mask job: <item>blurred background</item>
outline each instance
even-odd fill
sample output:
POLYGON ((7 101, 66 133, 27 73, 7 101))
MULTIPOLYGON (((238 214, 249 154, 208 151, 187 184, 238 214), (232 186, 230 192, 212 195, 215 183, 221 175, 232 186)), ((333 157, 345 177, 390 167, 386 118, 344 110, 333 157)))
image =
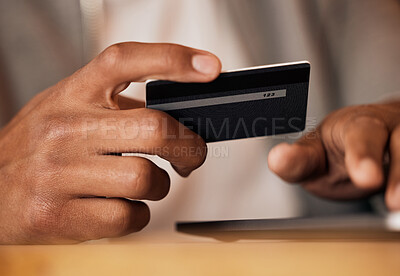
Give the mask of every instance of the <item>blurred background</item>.
MULTIPOLYGON (((220 57, 224 70, 267 64, 305 60, 309 60, 312 66, 308 116, 309 129, 314 128, 330 112, 344 106, 377 102, 395 95, 400 91, 399 67, 400 63, 400 1, 396 0, 156 0, 0 0, 0 123, 2 127, 36 94, 71 74, 89 61, 106 47, 117 42, 129 41, 177 43, 210 51, 220 57)), ((172 231, 175 220, 197 220, 309 216, 361 212, 384 211, 380 198, 355 202, 331 202, 315 198, 296 186, 290 186, 277 178, 267 168, 267 153, 272 146, 285 140, 290 141, 288 137, 269 138, 225 142, 209 145, 210 154, 205 164, 188 178, 183 179, 176 175, 167 163, 154 157, 155 162, 170 172, 172 183, 170 195, 161 202, 151 203, 152 220, 146 231, 172 231), (226 154, 215 154, 222 151, 226 154)), ((127 96, 144 100, 145 90, 144 84, 133 84, 123 93, 127 96)))

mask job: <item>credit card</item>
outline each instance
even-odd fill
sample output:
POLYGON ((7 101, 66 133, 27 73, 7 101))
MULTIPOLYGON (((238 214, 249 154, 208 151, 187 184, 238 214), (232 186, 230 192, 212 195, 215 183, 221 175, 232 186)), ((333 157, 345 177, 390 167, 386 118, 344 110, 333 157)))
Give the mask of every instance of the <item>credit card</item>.
POLYGON ((146 107, 166 112, 184 125, 198 134, 207 142, 214 142, 228 140, 284 134, 303 131, 305 127, 309 84, 310 65, 307 61, 291 63, 254 67, 223 73, 214 81, 207 83, 182 83, 167 81, 152 81, 147 83, 146 90, 146 107))

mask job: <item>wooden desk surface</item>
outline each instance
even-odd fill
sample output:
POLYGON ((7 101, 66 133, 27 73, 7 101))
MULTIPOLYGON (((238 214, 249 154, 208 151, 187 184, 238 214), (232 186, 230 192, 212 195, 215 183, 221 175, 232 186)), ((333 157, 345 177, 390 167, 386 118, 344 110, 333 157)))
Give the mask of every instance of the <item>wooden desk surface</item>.
POLYGON ((303 241, 243 241, 228 243, 178 234, 173 237, 158 235, 142 238, 131 237, 123 239, 107 240, 78 245, 66 246, 0 246, 0 275, 25 275, 69 275, 174 275, 306 275, 400 275, 400 240, 384 241, 315 241, 311 240, 303 241))

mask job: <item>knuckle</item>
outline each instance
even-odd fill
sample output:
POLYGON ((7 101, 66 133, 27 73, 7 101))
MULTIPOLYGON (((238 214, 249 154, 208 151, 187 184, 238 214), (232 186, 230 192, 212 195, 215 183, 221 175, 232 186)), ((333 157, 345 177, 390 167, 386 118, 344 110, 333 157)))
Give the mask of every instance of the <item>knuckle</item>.
POLYGON ((68 169, 68 163, 71 161, 64 154, 56 149, 51 148, 47 151, 39 154, 35 156, 32 160, 34 164, 29 171, 29 174, 32 178, 31 182, 33 186, 37 189, 37 192, 40 192, 48 187, 58 187, 66 183, 64 172, 68 169))
POLYGON ((357 116, 352 121, 354 126, 363 125, 373 125, 377 127, 385 127, 385 123, 384 120, 374 114, 361 114, 357 116))
POLYGON ((41 195, 43 192, 48 191, 47 186, 50 187, 54 185, 56 177, 59 176, 57 166, 52 160, 51 154, 43 153, 42 154, 38 154, 31 158, 30 161, 32 164, 26 171, 26 175, 28 179, 31 191, 35 195, 41 195))
POLYGON ((129 209, 126 203, 121 203, 121 206, 117 205, 116 205, 114 210, 112 211, 113 215, 112 214, 110 224, 114 230, 115 228, 116 230, 116 236, 119 236, 125 234, 130 227, 130 217, 128 214, 130 210, 129 209))
POLYGON ((124 55, 123 50, 122 44, 113 44, 104 50, 100 55, 100 60, 104 65, 105 66, 109 68, 116 68, 123 58, 124 55))
POLYGON ((164 112, 158 110, 150 109, 149 109, 145 111, 147 112, 147 113, 145 117, 147 119, 151 119, 158 123, 160 123, 156 125, 159 126, 160 126, 162 121, 165 120, 166 117, 164 112))
POLYGON ((48 117, 43 120, 40 127, 37 128, 38 134, 33 136, 37 139, 31 143, 35 143, 37 150, 35 155, 31 156, 35 162, 31 163, 36 167, 40 173, 57 171, 62 168, 62 166, 66 165, 72 155, 73 150, 76 146, 74 143, 77 133, 81 131, 77 125, 77 122, 72 118, 65 118, 57 117, 48 117))
POLYGON ((151 192, 153 177, 156 174, 155 167, 152 163, 152 162, 144 158, 140 158, 139 160, 140 164, 140 171, 137 177, 133 183, 133 192, 135 196, 141 198, 145 197, 151 193, 151 192))
POLYGON ((136 173, 128 175, 124 180, 127 186, 127 193, 131 199, 141 199, 146 197, 151 191, 151 186, 153 175, 156 173, 154 169, 155 166, 148 160, 144 158, 139 157, 135 161, 136 163, 135 167, 137 168, 136 173))
POLYGON ((174 63, 173 53, 172 52, 172 48, 171 46, 167 46, 164 51, 163 58, 161 60, 161 65, 164 67, 169 68, 173 67, 174 63))
POLYGON ((25 228, 28 232, 30 234, 40 239, 40 237, 49 237, 52 232, 56 232, 58 228, 57 226, 58 218, 57 212, 55 206, 54 201, 50 200, 46 197, 42 196, 35 196, 29 201, 25 220, 26 222, 25 228))
POLYGON ((167 138, 166 134, 170 134, 175 132, 175 128, 169 116, 162 112, 157 110, 149 110, 151 109, 145 111, 148 113, 143 116, 140 123, 140 127, 144 136, 148 136, 158 145, 162 146, 167 138))
POLYGON ((356 130, 367 127, 369 128, 373 127, 375 129, 379 130, 383 130, 387 128, 386 123, 384 119, 379 111, 375 105, 365 104, 367 105, 361 105, 346 107, 338 110, 334 112, 330 115, 323 121, 322 128, 323 133, 330 129, 335 133, 340 133, 339 137, 344 137, 345 133, 351 132, 352 130, 356 130))
POLYGON ((40 129, 41 133, 40 134, 42 140, 47 141, 62 141, 69 140, 74 133, 75 125, 73 122, 73 119, 60 116, 50 116, 42 119, 42 126, 40 129))
POLYGON ((166 46, 165 44, 163 54, 164 59, 162 59, 163 65, 167 67, 172 66, 174 62, 174 56, 176 56, 176 46, 171 44, 167 44, 166 46))
POLYGON ((184 54, 184 47, 179 45, 171 44, 165 44, 164 47, 161 61, 161 65, 166 68, 174 68, 174 70, 178 70, 182 69, 183 65, 182 62, 181 62, 185 55, 184 54))
MULTIPOLYGON (((29 192, 36 198, 34 202, 44 197, 52 198, 52 196, 57 194, 58 189, 68 184, 68 177, 69 173, 68 168, 69 159, 64 157, 62 153, 58 153, 50 150, 47 152, 43 152, 36 154, 27 161, 32 164, 25 168, 24 180, 29 187, 29 192)), ((40 204, 33 204, 36 206, 40 204)))

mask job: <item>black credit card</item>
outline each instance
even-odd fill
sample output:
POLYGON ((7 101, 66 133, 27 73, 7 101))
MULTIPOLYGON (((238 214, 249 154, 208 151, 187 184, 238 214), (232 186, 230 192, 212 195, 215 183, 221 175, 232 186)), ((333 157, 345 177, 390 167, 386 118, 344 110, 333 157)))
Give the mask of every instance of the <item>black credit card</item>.
POLYGON ((167 113, 198 134, 207 142, 211 142, 274 135, 303 131, 305 127, 309 84, 310 65, 307 61, 292 63, 262 66, 221 73, 219 77, 210 83, 182 83, 167 81, 152 81, 147 83, 146 92, 146 107, 163 111, 167 113))

